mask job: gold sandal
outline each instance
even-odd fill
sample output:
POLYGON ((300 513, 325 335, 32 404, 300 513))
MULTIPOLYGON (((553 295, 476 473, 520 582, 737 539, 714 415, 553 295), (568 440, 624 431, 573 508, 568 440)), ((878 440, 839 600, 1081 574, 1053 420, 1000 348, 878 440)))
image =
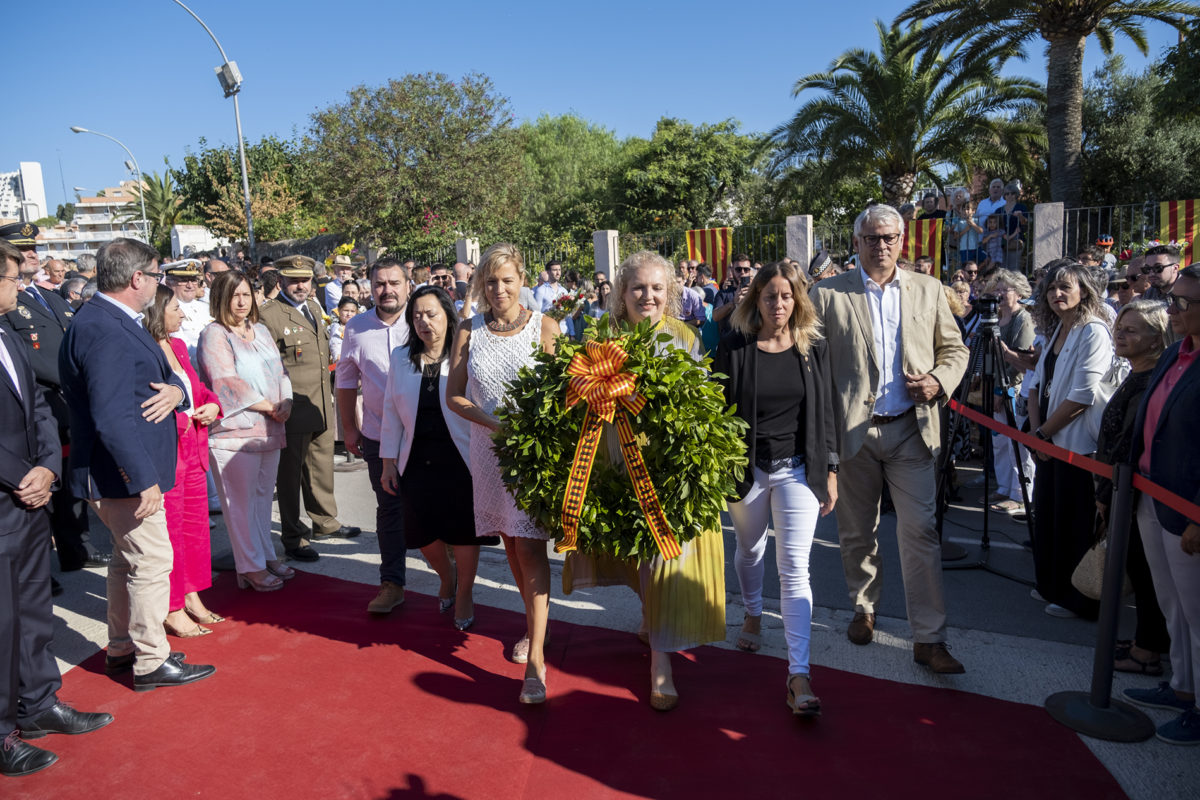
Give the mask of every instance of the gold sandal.
MULTIPOLYGON (((813 717, 821 715, 821 704, 819 698, 811 694, 796 694, 792 687, 792 678, 797 675, 789 675, 787 682, 787 689, 788 695, 787 704, 795 716, 813 717)), ((806 675, 798 673, 808 680, 811 688, 811 679, 806 675)))

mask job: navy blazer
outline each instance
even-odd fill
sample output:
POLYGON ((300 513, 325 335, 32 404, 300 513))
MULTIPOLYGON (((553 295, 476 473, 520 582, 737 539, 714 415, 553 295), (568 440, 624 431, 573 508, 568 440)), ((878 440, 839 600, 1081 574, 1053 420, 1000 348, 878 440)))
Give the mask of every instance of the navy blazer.
POLYGON ((173 415, 156 424, 143 418, 142 403, 156 394, 150 383, 171 383, 183 390, 186 408, 187 394, 181 380, 172 371, 164 353, 142 325, 106 299, 96 298, 82 305, 65 337, 60 355, 61 384, 71 413, 70 489, 77 498, 94 497, 89 478, 102 498, 129 498, 155 485, 164 493, 175 485, 177 434, 173 415))
MULTIPOLYGON (((1200 504, 1200 449, 1195 431, 1200 414, 1200 360, 1182 375, 1167 398, 1152 438, 1149 480, 1194 503, 1200 504)), ((1140 404, 1135 421, 1131 462, 1136 467, 1144 450, 1144 432, 1148 405, 1155 388, 1177 359, 1182 342, 1175 342, 1160 357, 1140 404)), ((1191 521, 1200 524, 1200 520, 1191 520, 1156 500, 1155 509, 1159 523, 1171 534, 1181 535, 1191 521)))
POLYGON ((44 398, 36 385, 34 373, 24 352, 24 348, 12 334, 0 335, 0 347, 6 347, 18 374, 19 394, 5 369, 0 366, 0 536, 27 530, 31 515, 47 513, 46 507, 31 511, 17 501, 13 495, 25 475, 36 466, 44 467, 61 477, 61 450, 56 423, 44 398))
MULTIPOLYGON (((809 353, 802 357, 805 398, 805 464, 809 487, 821 502, 828 502, 827 473, 828 466, 838 464, 840 456, 840 431, 834 415, 827 343, 821 338, 812 343, 809 353)), ((753 470, 756 452, 757 380, 758 351, 756 339, 734 330, 721 339, 713 365, 714 372, 724 374, 721 380, 727 403, 736 406, 736 414, 749 424, 745 434, 746 451, 749 462, 742 480, 736 484, 737 499, 744 497, 753 484, 753 470)))

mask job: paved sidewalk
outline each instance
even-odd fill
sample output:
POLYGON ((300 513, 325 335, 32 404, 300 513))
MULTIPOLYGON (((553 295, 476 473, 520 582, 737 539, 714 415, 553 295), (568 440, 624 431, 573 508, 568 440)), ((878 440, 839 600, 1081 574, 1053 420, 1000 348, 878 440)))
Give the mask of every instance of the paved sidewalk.
MULTIPOLYGON (((838 557, 836 527, 831 517, 821 522, 812 561, 814 600, 812 655, 813 664, 909 683, 958 689, 1039 707, 1047 695, 1060 690, 1088 690, 1096 625, 1091 623, 1047 617, 1025 584, 977 569, 945 572, 952 652, 968 667, 965 676, 935 676, 912 662, 894 539, 895 516, 886 515, 881 539, 887 580, 874 644, 863 648, 851 644, 843 633, 852 613, 838 557)), ((1200 755, 1195 749, 1171 746, 1154 739, 1140 744, 1117 744, 1082 738, 1134 800, 1162 800, 1195 795, 1200 788, 1200 755)), ((374 500, 365 471, 345 471, 335 475, 341 522, 364 527, 363 535, 353 540, 335 539, 315 544, 322 558, 314 564, 291 564, 299 569, 372 585, 378 581, 378 553, 374 527, 374 500)), ((64 672, 95 652, 105 641, 104 570, 90 569, 57 576, 67 590, 57 601, 56 653, 64 672)), ((552 555, 552 624, 554 619, 635 632, 640 620, 640 605, 634 594, 621 586, 577 592, 566 598, 561 593, 561 558, 552 555)), ((476 591, 477 616, 486 615, 488 606, 521 612, 522 606, 501 547, 483 548, 476 591)), ((1032 579, 1032 558, 1020 545, 1027 535, 1023 526, 993 513, 991 563, 1022 578, 1032 579)), ((763 653, 786 659, 774 562, 768 563, 763 653)), ((965 545, 976 558, 982 515, 977 504, 956 506, 948 517, 944 535, 965 545)), ((408 588, 413 591, 435 595, 439 581, 416 552, 408 560, 408 588)), ((729 648, 743 617, 736 578, 731 569, 727 574, 729 648)), ((1153 686, 1158 679, 1116 674, 1114 694, 1129 686, 1153 686)), ((220 523, 213 531, 213 553, 218 558, 229 551, 224 528, 220 523)), ((837 698, 822 696, 828 714, 837 714, 837 698)), ((1147 710, 1157 724, 1171 718, 1168 712, 1147 710)), ((733 556, 732 532, 726 528, 726 560, 733 556)))

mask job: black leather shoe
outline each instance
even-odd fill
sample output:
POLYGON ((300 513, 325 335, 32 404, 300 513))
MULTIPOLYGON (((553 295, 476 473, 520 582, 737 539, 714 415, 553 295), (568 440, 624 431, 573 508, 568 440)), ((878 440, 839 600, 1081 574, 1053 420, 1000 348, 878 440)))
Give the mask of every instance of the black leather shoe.
MULTIPOLYGON (((51 594, 53 598, 61 595, 64 593, 64 589, 60 583, 55 578, 51 577, 51 594)), ((49 764, 44 765, 49 767, 49 764)))
POLYGON ((113 720, 113 715, 106 713, 80 712, 63 703, 59 702, 51 709, 41 715, 26 726, 20 728, 22 739, 36 739, 52 733, 74 735, 88 733, 110 724, 113 720))
POLYGON ((319 558, 319 554, 310 546, 305 545, 297 548, 285 548, 285 554, 290 558, 298 561, 309 562, 316 562, 319 558))
POLYGON ((52 752, 35 747, 20 740, 18 731, 14 731, 6 737, 0 745, 0 774, 11 777, 27 775, 37 772, 50 766, 58 760, 58 756, 52 752))
POLYGON ((112 553, 96 552, 89 555, 85 561, 85 565, 90 567, 103 566, 109 565, 112 560, 112 553))
POLYGON ((354 526, 347 526, 343 525, 339 528, 329 533, 322 533, 314 528, 312 534, 312 539, 317 540, 329 538, 353 538, 361 535, 361 528, 354 526))
MULTIPOLYGON (((131 670, 134 664, 135 658, 135 653, 130 653, 125 655, 116 657, 106 656, 105 665, 105 672, 109 675, 117 675, 131 670)), ((184 653, 172 651, 170 655, 174 656, 183 657, 184 653)))
POLYGON ((156 689, 183 685, 195 682, 211 676, 216 670, 214 666, 184 664, 182 653, 172 653, 156 670, 145 675, 135 675, 133 680, 135 691, 141 692, 156 689))

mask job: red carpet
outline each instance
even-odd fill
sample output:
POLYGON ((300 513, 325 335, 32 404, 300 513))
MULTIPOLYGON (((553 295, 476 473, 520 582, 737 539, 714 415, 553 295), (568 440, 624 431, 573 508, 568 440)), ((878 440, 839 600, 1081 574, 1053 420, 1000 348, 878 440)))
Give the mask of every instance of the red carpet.
POLYGON ((1119 786, 1075 735, 1037 708, 944 689, 931 689, 817 668, 813 676, 827 712, 820 720, 793 720, 784 706, 784 663, 777 659, 708 647, 675 662, 683 703, 669 714, 648 707, 648 652, 633 635, 552 621, 548 704, 523 708, 516 701, 523 669, 503 656, 524 629, 523 616, 479 606, 477 624, 468 636, 455 631, 430 597, 413 594, 390 618, 371 619, 362 611, 376 588, 303 573, 280 592, 262 595, 234 590, 232 576, 224 574, 206 598, 211 607, 231 617, 209 637, 171 642, 193 662, 218 664, 216 676, 190 687, 133 693, 128 675, 118 681, 103 675, 103 652, 66 674, 61 699, 82 709, 110 711, 117 721, 99 732, 79 737, 54 736, 38 741, 61 755, 58 765, 31 777, 0 780, 2 798, 288 798, 460 798, 725 797, 852 798, 934 796, 953 798, 1124 798, 1119 786))

